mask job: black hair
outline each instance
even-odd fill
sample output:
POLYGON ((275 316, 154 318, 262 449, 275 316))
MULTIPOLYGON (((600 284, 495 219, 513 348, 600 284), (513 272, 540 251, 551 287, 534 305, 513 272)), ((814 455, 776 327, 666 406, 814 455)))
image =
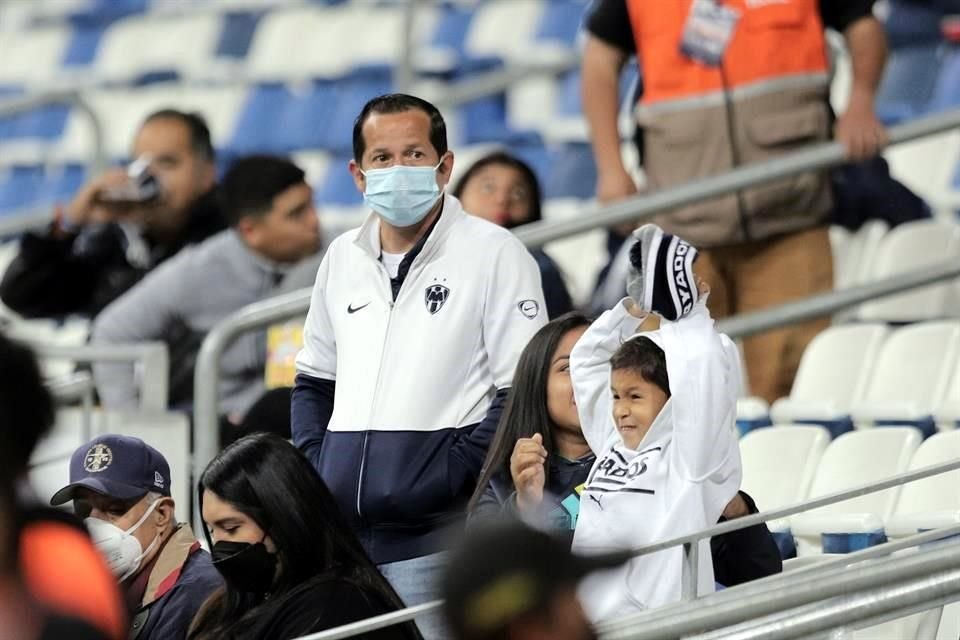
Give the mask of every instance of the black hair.
POLYGON ((439 156, 443 156, 448 150, 448 145, 445 121, 437 108, 429 102, 418 97, 400 93, 382 95, 374 98, 367 102, 354 122, 353 133, 353 152, 355 162, 360 164, 366 148, 366 143, 362 131, 363 126, 370 115, 375 114, 392 114, 415 110, 423 111, 430 119, 429 140, 439 156))
POLYGON ((557 451, 553 435, 554 423, 550 416, 547 405, 547 387, 553 356, 564 336, 570 331, 590 324, 589 319, 579 312, 569 312, 549 322, 538 330, 530 340, 519 357, 506 405, 499 421, 496 433, 487 454, 476 489, 469 503, 468 512, 473 510, 494 475, 505 471, 509 479, 509 467, 511 454, 518 439, 531 437, 538 432, 542 435, 544 447, 550 455, 557 451))
POLYGON ((482 169, 488 166, 497 165, 507 166, 519 172, 522 176, 530 193, 530 214, 526 222, 534 222, 542 219, 541 201, 542 195, 539 183, 535 173, 529 165, 518 158, 504 151, 496 151, 479 159, 467 169, 451 192, 453 196, 460 198, 471 178, 482 169))
POLYGON ((611 358, 610 362, 612 370, 619 370, 626 369, 636 372, 643 380, 660 388, 669 399, 671 395, 664 351, 649 338, 642 336, 628 340, 621 345, 611 358))
POLYGON ((187 128, 191 143, 191 147, 195 155, 211 163, 215 161, 215 152, 209 128, 203 116, 199 113, 187 112, 171 108, 166 108, 154 112, 147 116, 143 123, 145 125, 153 121, 163 119, 171 119, 179 121, 187 128))
MULTIPOLYGON (((264 601, 263 595, 238 591, 228 583, 209 598, 195 619, 189 634, 190 638, 211 638, 234 637, 253 620, 281 608, 287 594, 308 581, 325 577, 353 582, 364 592, 397 609, 403 608, 403 603, 369 558, 343 516, 326 485, 303 454, 286 440, 272 433, 257 433, 242 438, 230 445, 208 464, 198 483, 198 499, 202 512, 204 491, 209 490, 257 523, 276 545, 280 569, 268 599, 264 601)), ((419 638, 412 623, 407 623, 411 638, 419 638)), ((206 538, 212 549, 212 540, 208 529, 204 527, 206 538)))
POLYGON ((27 469, 30 458, 37 444, 51 429, 55 420, 55 405, 51 394, 44 384, 40 368, 34 353, 28 348, 0 334, 0 483, 11 486, 27 469))
POLYGON ((303 170, 288 159, 269 155, 249 155, 238 159, 233 163, 221 181, 218 190, 218 199, 229 225, 236 226, 244 216, 262 217, 271 210, 274 198, 287 189, 305 181, 305 174, 303 170))

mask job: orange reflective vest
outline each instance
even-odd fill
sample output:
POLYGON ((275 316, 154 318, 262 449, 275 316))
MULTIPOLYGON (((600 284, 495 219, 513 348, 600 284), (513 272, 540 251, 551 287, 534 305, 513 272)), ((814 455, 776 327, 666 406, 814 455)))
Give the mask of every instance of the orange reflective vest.
MULTIPOLYGON (((723 172, 742 165, 760 162, 829 137, 828 89, 829 84, 827 48, 817 0, 721 0, 741 14, 719 69, 691 58, 680 51, 683 31, 694 0, 626 0, 643 80, 643 95, 635 110, 638 121, 645 130, 645 168, 650 188, 668 187, 723 172)), ((664 227, 705 248, 763 238, 819 224, 832 204, 825 175, 811 173, 677 210, 659 220, 664 227)))

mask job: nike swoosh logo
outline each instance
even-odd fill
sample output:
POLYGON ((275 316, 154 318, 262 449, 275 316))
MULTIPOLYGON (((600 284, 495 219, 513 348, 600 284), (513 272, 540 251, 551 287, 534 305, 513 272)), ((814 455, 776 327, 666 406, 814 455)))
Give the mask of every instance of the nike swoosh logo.
POLYGON ((352 314, 364 308, 370 304, 369 302, 365 304, 358 307, 354 307, 350 304, 348 304, 348 308, 347 310, 348 314, 352 314))

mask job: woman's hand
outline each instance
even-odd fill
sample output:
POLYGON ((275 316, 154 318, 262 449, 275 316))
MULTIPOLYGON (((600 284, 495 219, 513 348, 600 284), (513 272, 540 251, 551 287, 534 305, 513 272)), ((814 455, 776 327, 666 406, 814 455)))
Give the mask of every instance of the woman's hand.
POLYGON ((745 516, 750 514, 750 509, 740 493, 738 492, 725 508, 722 514, 725 519, 730 520, 745 516))
POLYGON ((537 507, 542 502, 545 482, 545 465, 547 452, 542 443, 542 435, 538 433, 531 438, 521 438, 517 440, 510 461, 510 470, 517 497, 517 506, 520 511, 527 511, 537 507))

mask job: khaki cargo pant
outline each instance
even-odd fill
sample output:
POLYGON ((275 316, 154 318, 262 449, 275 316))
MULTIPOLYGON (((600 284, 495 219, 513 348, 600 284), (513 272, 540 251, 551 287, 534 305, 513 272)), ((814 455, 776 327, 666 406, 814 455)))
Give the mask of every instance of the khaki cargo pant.
MULTIPOLYGON (((833 262, 827 226, 822 226, 769 239, 701 251, 694 270, 712 287, 708 305, 715 319, 768 308, 830 290, 833 286, 833 262)), ((803 351, 813 337, 830 324, 830 317, 824 317, 749 337, 743 340, 745 363, 751 394, 762 397, 769 402, 789 394, 803 351)))

